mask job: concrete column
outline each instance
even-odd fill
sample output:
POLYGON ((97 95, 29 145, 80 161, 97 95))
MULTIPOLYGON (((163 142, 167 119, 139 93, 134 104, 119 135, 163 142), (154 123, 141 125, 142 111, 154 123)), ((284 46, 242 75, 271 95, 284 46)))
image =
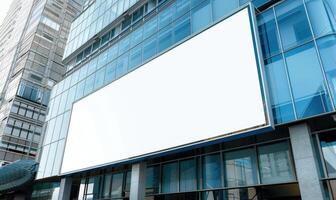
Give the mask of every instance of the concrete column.
POLYGON ((144 200, 145 196, 145 192, 146 176, 146 163, 138 163, 132 165, 131 179, 130 196, 130 200, 144 200))
POLYGON ((299 186, 302 200, 323 200, 323 194, 322 185, 319 178, 319 172, 318 165, 314 151, 309 127, 305 122, 301 124, 295 125, 289 128, 290 137, 292 148, 293 154, 299 186))
POLYGON ((72 179, 73 178, 67 177, 61 179, 59 195, 59 200, 70 200, 71 190, 72 183, 72 179))

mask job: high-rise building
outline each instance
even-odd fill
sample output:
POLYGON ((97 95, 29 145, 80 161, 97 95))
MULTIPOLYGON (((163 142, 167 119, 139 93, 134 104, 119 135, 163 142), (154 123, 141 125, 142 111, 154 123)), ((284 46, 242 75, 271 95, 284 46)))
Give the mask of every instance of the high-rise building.
POLYGON ((28 159, 34 159, 42 136, 42 128, 46 117, 46 113, 51 87, 61 80, 66 71, 62 61, 65 46, 71 23, 82 8, 82 2, 74 0, 14 0, 7 15, 0 28, 0 90, 1 94, 0 98, 0 118, 1 122, 0 131, 0 165, 12 162, 23 158, 28 159))
POLYGON ((53 87, 50 97, 50 106, 46 119, 45 134, 38 160, 40 164, 32 195, 32 199, 181 199, 209 200, 236 199, 335 199, 336 184, 336 88, 336 0, 326 0, 218 0, 98 0, 86 2, 87 7, 72 23, 64 57, 67 73, 63 80, 53 87))

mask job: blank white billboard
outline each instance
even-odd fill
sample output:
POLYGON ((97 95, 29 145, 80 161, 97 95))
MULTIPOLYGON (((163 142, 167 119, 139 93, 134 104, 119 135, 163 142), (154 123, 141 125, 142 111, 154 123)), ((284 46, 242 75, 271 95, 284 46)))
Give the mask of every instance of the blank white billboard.
POLYGON ((254 35, 248 8, 246 8, 167 52, 89 96, 75 103, 73 108, 62 167, 62 174, 123 161, 192 145, 206 142, 253 129, 269 127, 269 120, 262 89, 262 80, 259 80, 258 68, 260 67, 255 45, 253 40, 254 35))

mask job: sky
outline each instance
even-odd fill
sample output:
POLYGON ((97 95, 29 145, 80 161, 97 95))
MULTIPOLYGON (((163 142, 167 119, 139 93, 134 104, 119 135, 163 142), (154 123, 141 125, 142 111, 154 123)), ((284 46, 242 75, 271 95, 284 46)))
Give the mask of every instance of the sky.
POLYGON ((12 1, 13 0, 1 0, 0 3, 0 23, 1 25, 6 15, 12 1))

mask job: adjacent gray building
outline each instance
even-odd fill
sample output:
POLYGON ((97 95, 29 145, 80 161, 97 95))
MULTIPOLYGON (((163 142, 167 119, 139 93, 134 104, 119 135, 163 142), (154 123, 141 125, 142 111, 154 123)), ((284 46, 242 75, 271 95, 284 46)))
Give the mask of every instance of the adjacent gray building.
POLYGON ((57 82, 61 80, 66 70, 62 63, 62 58, 70 27, 72 21, 82 9, 83 4, 81 0, 14 0, 4 21, 0 28, 0 118, 1 122, 0 131, 0 165, 6 164, 22 158, 34 159, 37 153, 37 150, 42 137, 42 130, 46 115, 49 98, 51 89, 57 82))

